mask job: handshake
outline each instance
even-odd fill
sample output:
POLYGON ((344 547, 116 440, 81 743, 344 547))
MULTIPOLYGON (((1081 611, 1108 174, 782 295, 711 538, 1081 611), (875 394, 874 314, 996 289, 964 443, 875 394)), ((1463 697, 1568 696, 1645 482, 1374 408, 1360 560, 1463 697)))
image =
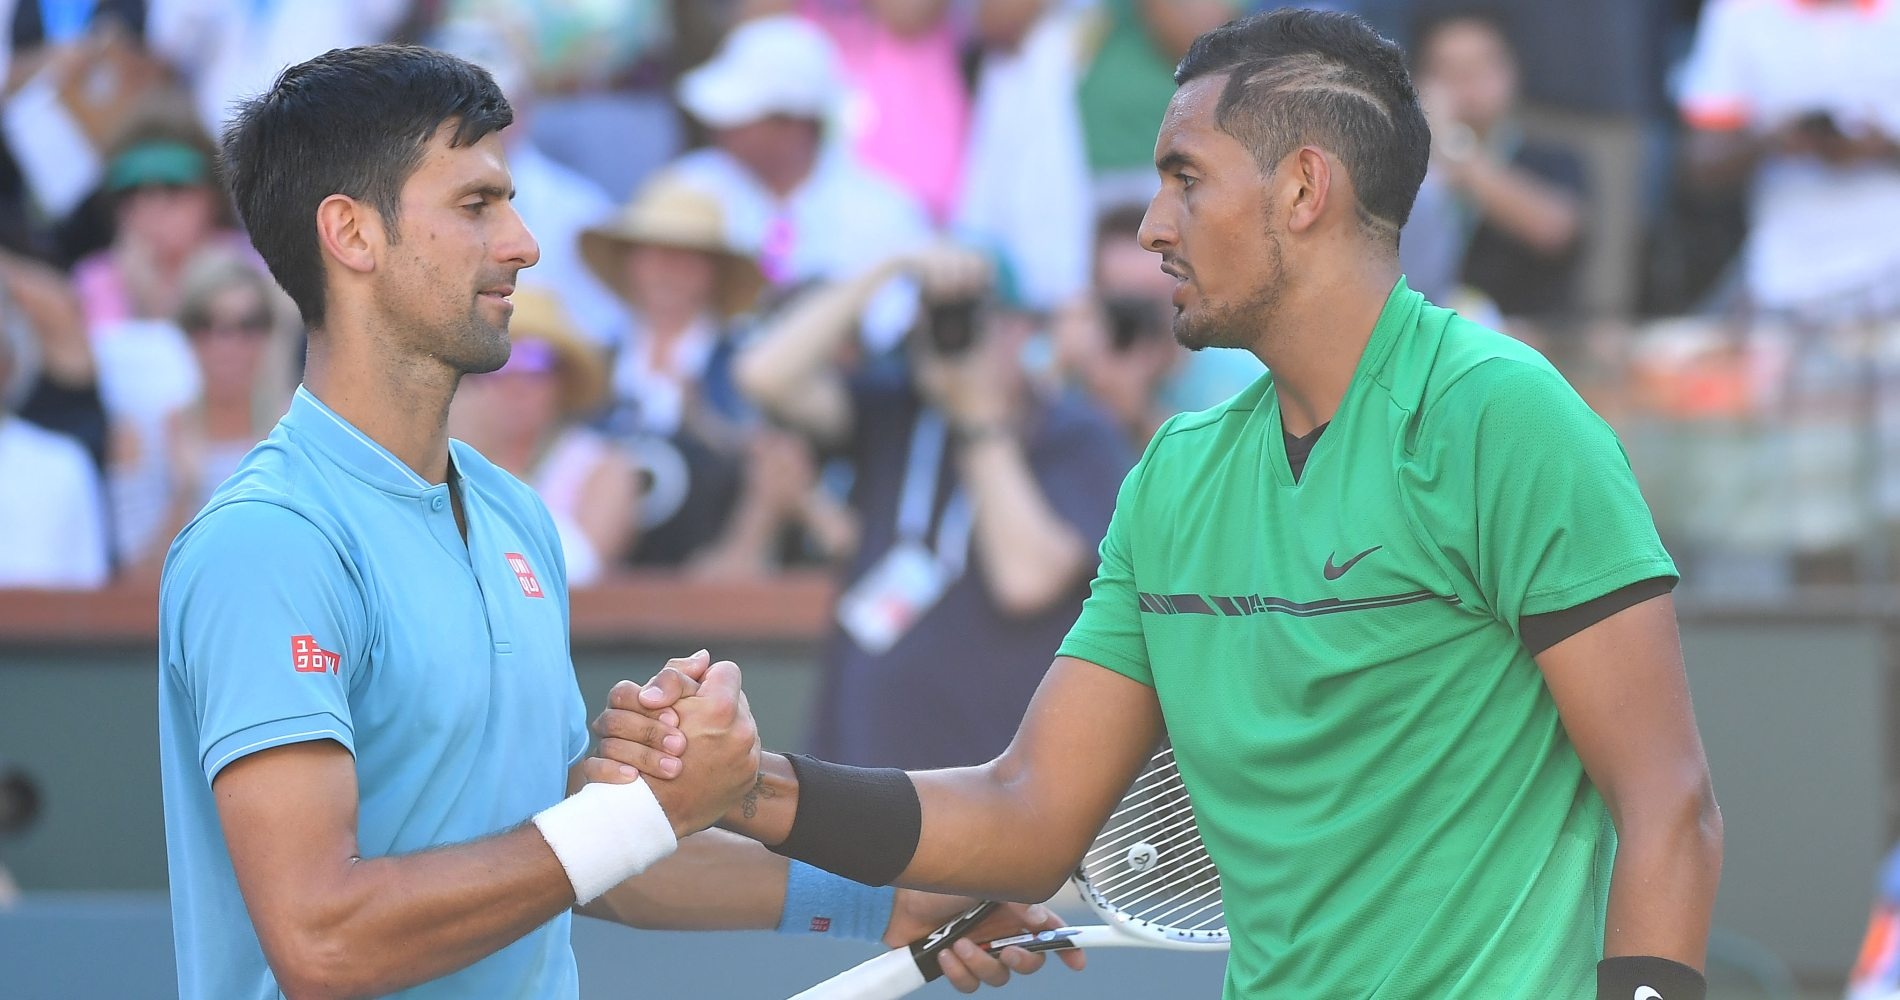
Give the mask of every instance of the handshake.
POLYGON ((644 777, 680 839, 717 824, 759 790, 761 749, 757 728, 741 686, 740 668, 731 661, 713 662, 705 650, 671 661, 644 686, 622 680, 610 690, 608 706, 592 725, 599 742, 596 755, 585 761, 582 771, 589 782, 624 784, 644 777))
MULTIPOLYGON (((678 840, 716 825, 769 844, 781 841, 790 829, 799 801, 796 785, 768 784, 792 773, 762 770, 760 739, 742 687, 739 667, 730 661, 714 662, 706 650, 672 660, 644 686, 623 680, 610 689, 608 705, 592 725, 599 747, 581 766, 587 786, 567 800, 569 804, 593 792, 597 802, 629 798, 604 786, 625 786, 643 780, 678 840)), ((1001 986, 1015 973, 1032 973, 1044 965, 1044 956, 1013 947, 992 955, 973 942, 1053 929, 1062 925, 1059 917, 1045 907, 1004 904, 962 938, 933 952, 937 969, 961 992, 972 992, 980 983, 1001 986)), ((883 939, 888 946, 899 947, 921 941, 950 918, 968 912, 977 900, 901 888, 895 895, 883 939)), ((643 863, 618 868, 604 880, 576 879, 577 900, 584 903, 610 884, 644 868, 643 863)), ((1062 952, 1062 961, 1074 969, 1082 968, 1081 952, 1062 952)), ((607 828, 607 842, 624 843, 623 828, 607 828)), ((576 870, 551 839, 571 878, 576 870)), ((766 769, 784 766, 775 759, 766 769)))

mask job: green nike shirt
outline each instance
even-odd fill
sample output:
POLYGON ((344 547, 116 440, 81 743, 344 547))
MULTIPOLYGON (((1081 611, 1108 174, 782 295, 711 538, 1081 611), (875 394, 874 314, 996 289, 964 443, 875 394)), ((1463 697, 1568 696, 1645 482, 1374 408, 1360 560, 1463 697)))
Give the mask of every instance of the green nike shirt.
POLYGON ((1642 580, 1676 575, 1616 437, 1545 359, 1526 346, 1429 304, 1400 280, 1386 303, 1346 396, 1296 482, 1289 468, 1271 372, 1222 407, 1170 419, 1122 486, 1090 598, 1060 651, 1154 686, 1211 855, 1220 867, 1233 942, 1224 994, 1230 1000, 1297 998, 1592 997, 1616 837, 1604 805, 1585 774, 1538 669, 1516 634, 1522 617, 1570 608, 1642 580))

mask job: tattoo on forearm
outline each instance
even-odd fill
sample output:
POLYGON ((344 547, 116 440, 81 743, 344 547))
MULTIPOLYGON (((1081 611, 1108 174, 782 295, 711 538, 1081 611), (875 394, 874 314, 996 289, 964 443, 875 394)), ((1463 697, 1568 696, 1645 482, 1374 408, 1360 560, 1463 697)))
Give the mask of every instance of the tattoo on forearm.
POLYGON ((757 774, 754 787, 743 795, 741 802, 742 816, 747 820, 755 819, 758 809, 758 801, 761 797, 769 799, 777 797, 776 791, 766 785, 766 776, 762 771, 757 774))

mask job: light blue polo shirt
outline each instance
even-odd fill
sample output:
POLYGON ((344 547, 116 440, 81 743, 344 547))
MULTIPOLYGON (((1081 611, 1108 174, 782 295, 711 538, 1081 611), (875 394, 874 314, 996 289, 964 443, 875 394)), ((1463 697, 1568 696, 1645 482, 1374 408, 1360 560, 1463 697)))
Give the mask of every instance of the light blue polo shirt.
MULTIPOLYGON (((358 842, 364 857, 394 855, 475 839, 513 827, 565 796, 567 769, 588 747, 585 710, 569 657, 567 585, 556 529, 533 491, 459 441, 450 446, 468 528, 466 545, 456 526, 447 485, 432 486, 300 387, 286 416, 175 541, 166 561, 160 595, 160 744, 175 943, 181 995, 189 1000, 280 997, 239 893, 210 787, 221 769, 244 755, 300 741, 333 739, 354 754, 359 790, 358 842)), ((579 992, 565 914, 460 972, 400 994, 405 997, 573 997, 579 992)))

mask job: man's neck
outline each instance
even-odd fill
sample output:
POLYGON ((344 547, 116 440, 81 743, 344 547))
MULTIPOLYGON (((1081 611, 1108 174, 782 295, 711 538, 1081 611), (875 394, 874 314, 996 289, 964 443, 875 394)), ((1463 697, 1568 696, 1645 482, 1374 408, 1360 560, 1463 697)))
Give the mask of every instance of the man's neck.
POLYGON ((1254 352, 1273 373, 1275 390, 1279 397, 1283 431, 1302 436, 1332 419, 1346 394, 1383 308, 1400 274, 1396 260, 1321 273, 1325 276, 1289 291, 1274 313, 1272 330, 1264 334, 1254 352))
POLYGON ((320 401, 431 484, 447 482, 449 461, 446 421, 457 379, 432 358, 394 359, 374 354, 370 336, 337 337, 325 331, 312 334, 306 364, 304 385, 320 401))

